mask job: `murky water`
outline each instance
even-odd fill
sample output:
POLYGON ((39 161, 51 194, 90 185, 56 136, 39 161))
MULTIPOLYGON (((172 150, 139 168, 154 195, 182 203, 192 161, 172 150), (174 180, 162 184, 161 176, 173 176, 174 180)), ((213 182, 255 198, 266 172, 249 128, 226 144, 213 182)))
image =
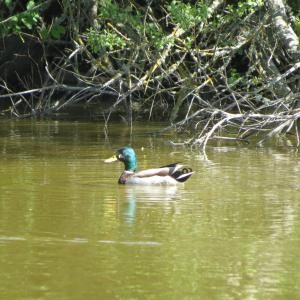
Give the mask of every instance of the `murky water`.
POLYGON ((0 299, 204 299, 300 299, 300 185, 299 178, 300 164, 298 152, 293 148, 254 148, 235 145, 218 145, 207 149, 209 161, 205 161, 200 153, 195 150, 173 148, 166 143, 169 137, 156 137, 140 134, 151 131, 160 126, 137 125, 131 138, 129 129, 122 125, 111 125, 109 139, 105 138, 102 124, 48 121, 0 121, 0 299), (139 157, 139 170, 178 161, 191 165, 196 172, 184 186, 158 187, 141 187, 119 186, 116 181, 122 170, 122 164, 104 164, 103 159, 109 157, 114 149, 132 143, 139 157))

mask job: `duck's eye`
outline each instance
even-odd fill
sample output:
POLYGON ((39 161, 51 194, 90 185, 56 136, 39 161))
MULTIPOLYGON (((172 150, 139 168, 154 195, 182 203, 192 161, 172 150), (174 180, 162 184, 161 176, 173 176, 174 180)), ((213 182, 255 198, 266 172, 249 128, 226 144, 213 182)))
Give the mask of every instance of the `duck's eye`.
POLYGON ((122 154, 118 154, 117 157, 119 159, 123 159, 124 158, 122 154))

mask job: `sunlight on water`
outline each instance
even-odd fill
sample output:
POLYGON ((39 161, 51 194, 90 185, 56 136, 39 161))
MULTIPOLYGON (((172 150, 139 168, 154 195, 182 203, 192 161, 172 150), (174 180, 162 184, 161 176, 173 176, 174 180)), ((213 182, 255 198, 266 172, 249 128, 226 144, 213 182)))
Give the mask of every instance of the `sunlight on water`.
POLYGON ((103 125, 96 123, 45 121, 0 121, 0 283, 0 299, 202 299, 300 299, 300 264, 299 251, 300 245, 299 176, 300 164, 297 148, 254 148, 233 144, 217 144, 208 148, 207 159, 195 149, 173 148, 167 143, 168 137, 155 137, 145 133, 157 130, 161 125, 136 125, 134 135, 130 137, 130 130, 124 126, 111 125, 108 139, 103 133, 103 125), (112 155, 115 149, 132 143, 138 155, 140 170, 180 161, 192 167, 195 173, 184 185, 172 186, 121 186, 116 183, 123 169, 122 164, 103 164, 104 159, 112 155))

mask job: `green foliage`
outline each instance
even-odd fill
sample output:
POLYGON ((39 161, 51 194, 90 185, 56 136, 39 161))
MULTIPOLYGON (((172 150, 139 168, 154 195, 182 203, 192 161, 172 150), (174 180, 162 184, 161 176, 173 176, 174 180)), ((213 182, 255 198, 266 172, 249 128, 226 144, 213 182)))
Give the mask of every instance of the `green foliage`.
POLYGON ((181 1, 177 0, 173 0, 170 5, 167 6, 167 8, 173 21, 177 25, 179 25, 182 29, 187 30, 192 27, 196 26, 198 24, 207 20, 211 13, 208 6, 201 1, 198 1, 195 5, 187 3, 187 4, 181 1))
MULTIPOLYGON (((136 6, 122 3, 111 0, 103 0, 99 2, 98 12, 99 10, 99 20, 102 24, 102 30, 89 29, 86 33, 87 37, 87 43, 91 48, 94 53, 98 53, 104 49, 111 50, 120 49, 124 49, 126 45, 135 45, 136 41, 130 35, 130 31, 136 34, 145 47, 161 50, 168 45, 175 43, 174 38, 170 36, 170 32, 165 30, 161 23, 156 22, 152 19, 146 18, 137 10, 136 6), (113 30, 107 26, 108 21, 117 30, 113 30)), ((226 13, 215 19, 209 20, 212 12, 204 0, 200 0, 193 4, 179 0, 172 0, 169 4, 165 6, 168 13, 168 18, 174 26, 178 26, 186 31, 192 28, 199 28, 199 25, 203 25, 209 21, 209 25, 204 26, 203 32, 209 31, 212 28, 217 28, 227 24, 234 24, 238 18, 255 11, 264 4, 262 0, 256 0, 238 1, 236 5, 228 5, 226 8, 226 13)), ((185 39, 185 44, 188 48, 192 47, 195 37, 188 35, 185 39)), ((225 45, 229 45, 231 41, 224 41, 225 45)))
POLYGON ((213 22, 213 27, 216 28, 224 26, 224 24, 233 24, 237 22, 239 18, 243 17, 251 13, 253 13, 262 7, 264 4, 262 0, 247 0, 243 1, 238 1, 236 5, 227 5, 225 13, 223 12, 217 16, 213 22))
MULTIPOLYGON (((131 6, 122 7, 112 1, 108 0, 100 2, 101 7, 99 10, 99 17, 106 28, 106 22, 111 22, 115 28, 122 28, 125 26, 138 34, 139 38, 144 39, 142 42, 148 47, 152 47, 158 50, 163 49, 168 43, 174 43, 174 40, 168 36, 168 34, 164 33, 161 27, 149 20, 145 23, 142 14, 131 6)), ((123 37, 110 29, 104 29, 100 31, 90 28, 87 32, 87 43, 92 49, 93 53, 98 53, 104 49, 110 50, 123 49, 129 44, 134 45, 136 42, 128 37, 126 31, 123 37)))
MULTIPOLYGON (((118 5, 110 0, 100 1, 99 18, 106 26, 106 22, 110 22, 114 24, 129 24, 138 31, 142 30, 140 24, 141 18, 139 14, 137 13, 134 15, 130 7, 122 8, 118 5)), ((118 34, 110 29, 106 28, 101 31, 91 28, 86 31, 87 43, 94 53, 98 53, 104 50, 108 50, 109 51, 117 49, 121 49, 125 48, 126 44, 128 43, 129 39, 126 40, 121 34, 118 34)))
POLYGON ((296 18, 295 23, 295 31, 299 38, 300 36, 300 16, 296 18))
POLYGON ((26 9, 29 10, 33 9, 35 5, 35 2, 32 0, 28 1, 28 2, 26 6, 26 9))
MULTIPOLYGON (((32 29, 34 25, 36 25, 40 18, 40 16, 38 12, 33 9, 36 5, 35 1, 31 0, 27 2, 25 11, 16 14, 7 19, 7 21, 2 24, 1 23, 0 32, 3 36, 4 35, 11 33, 20 33, 22 30, 27 29, 31 30, 32 29)), ((9 9, 12 5, 12 0, 5 0, 5 4, 9 9)))
POLYGON ((228 81, 229 84, 233 84, 240 78, 240 74, 238 72, 235 68, 231 68, 229 72, 228 81))
POLYGON ((8 7, 10 7, 12 4, 12 0, 4 0, 5 5, 8 7))
POLYGON ((43 27, 40 32, 40 34, 43 40, 47 40, 51 38, 57 40, 61 39, 64 35, 66 31, 65 27, 61 25, 57 24, 55 24, 48 27, 43 27))
POLYGON ((294 13, 294 14, 299 15, 300 13, 300 4, 299 0, 287 0, 288 5, 293 9, 294 13))
POLYGON ((121 37, 114 32, 110 31, 111 30, 104 29, 103 31, 99 32, 98 31, 93 29, 89 29, 87 32, 87 42, 88 44, 91 48, 94 53, 98 53, 104 50, 108 50, 121 49, 125 48, 126 45, 126 41, 121 37))
POLYGON ((104 20, 109 20, 114 23, 129 24, 137 30, 141 32, 143 28, 142 15, 141 17, 140 12, 139 12, 135 10, 135 11, 129 6, 128 6, 124 8, 113 2, 109 1, 105 1, 101 6, 99 17, 104 20))
POLYGON ((238 16, 243 16, 250 13, 254 13, 257 9, 263 5, 263 1, 261 0, 248 0, 246 1, 239 1, 238 4, 237 8, 235 10, 238 16))
POLYGON ((169 36, 164 32, 163 31, 161 27, 157 28, 155 24, 150 22, 145 24, 144 30, 146 35, 146 41, 149 42, 149 46, 152 46, 154 49, 161 50, 167 45, 171 43, 174 44, 174 38, 169 36))

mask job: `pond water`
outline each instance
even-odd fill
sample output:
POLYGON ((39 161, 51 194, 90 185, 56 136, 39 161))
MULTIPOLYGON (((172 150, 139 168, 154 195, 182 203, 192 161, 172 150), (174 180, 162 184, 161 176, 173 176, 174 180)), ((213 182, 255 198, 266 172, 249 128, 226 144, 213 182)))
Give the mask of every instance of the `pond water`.
POLYGON ((174 148, 168 144, 169 136, 157 137, 147 134, 160 128, 160 124, 144 125, 136 124, 130 137, 130 129, 123 125, 110 125, 108 138, 103 131, 103 124, 87 122, 37 121, 0 121, 0 299, 223 299, 300 299, 300 184, 299 180, 300 162, 297 149, 290 147, 259 148, 233 144, 217 144, 207 148, 207 161, 197 149, 174 148), (115 149, 129 144, 135 148, 139 159, 139 169, 155 167, 178 161, 183 162, 194 169, 195 174, 183 185, 165 187, 121 186, 116 183, 123 168, 122 163, 104 164, 103 159, 112 155, 115 149))

